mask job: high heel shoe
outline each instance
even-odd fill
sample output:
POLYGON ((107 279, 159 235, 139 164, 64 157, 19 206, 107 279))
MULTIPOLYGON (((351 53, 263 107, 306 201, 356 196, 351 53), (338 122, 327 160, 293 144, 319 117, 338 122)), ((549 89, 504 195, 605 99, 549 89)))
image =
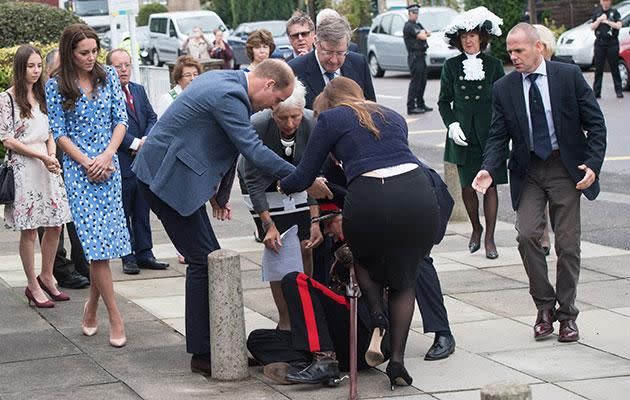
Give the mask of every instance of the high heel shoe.
POLYGON ((126 336, 116 339, 110 336, 110 337, 109 341, 111 346, 117 348, 121 348, 125 346, 127 342, 127 340, 126 336))
POLYGON ((47 299, 47 300, 43 302, 39 302, 37 301, 28 287, 26 287, 25 290, 25 296, 27 297, 29 305, 33 302, 37 308, 53 308, 56 304, 52 301, 47 299))
POLYGON ((396 385, 402 386, 406 384, 408 386, 412 384, 413 380, 411 376, 408 373, 404 365, 398 362, 390 361, 386 369, 386 373, 389 377, 391 390, 394 391, 396 385))
POLYGON ((474 230, 472 235, 471 233, 471 237, 468 244, 468 248, 471 254, 474 253, 480 249, 481 242, 481 236, 483 232, 483 227, 479 234, 479 238, 476 242, 473 238, 474 232, 474 230))
POLYGON ((53 294, 52 291, 48 289, 41 279, 40 276, 37 276, 37 281, 44 292, 45 292, 55 301, 69 301, 70 297, 66 294, 63 292, 59 291, 58 295, 53 294))
POLYGON ((365 360, 368 365, 372 367, 375 367, 381 364, 386 360, 381 348, 382 341, 388 328, 388 321, 382 313, 373 314, 372 321, 374 328, 368 349, 365 354, 365 360))
POLYGON ((82 323, 82 331, 83 335, 88 336, 88 337, 93 336, 97 333, 98 327, 98 326, 93 327, 89 327, 85 325, 84 320, 85 322, 85 316, 87 308, 87 301, 84 305, 84 309, 82 323))

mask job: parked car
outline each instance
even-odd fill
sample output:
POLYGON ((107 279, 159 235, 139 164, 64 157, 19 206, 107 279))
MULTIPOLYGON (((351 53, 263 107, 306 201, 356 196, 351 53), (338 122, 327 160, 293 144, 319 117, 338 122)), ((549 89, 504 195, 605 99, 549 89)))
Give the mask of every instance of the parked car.
POLYGON ((250 33, 259 29, 266 29, 270 31, 273 37, 276 48, 275 52, 270 56, 274 58, 288 58, 292 53, 292 48, 290 44, 289 39, 286 33, 286 21, 282 20, 270 20, 268 21, 261 21, 241 23, 230 35, 228 42, 234 53, 234 68, 238 69, 242 66, 248 65, 250 61, 246 53, 246 48, 245 44, 250 33))
MULTIPOLYGON (((583 68, 589 68, 593 65, 595 33, 590 29, 591 21, 589 20, 563 33, 557 40, 556 55, 569 58, 575 63, 583 68)), ((619 34, 620 40, 627 35, 630 30, 630 1, 625 1, 614 6, 621 14, 622 27, 619 34)))
POLYGON ((149 55, 153 65, 159 66, 166 62, 174 62, 179 55, 183 54, 182 45, 193 29, 198 26, 202 28, 205 36, 210 42, 214 40, 214 29, 220 29, 223 31, 227 31, 225 24, 217 14, 211 11, 200 10, 202 11, 185 11, 161 13, 152 14, 149 18, 149 40, 150 44, 149 55))
MULTIPOLYGON (((387 70, 401 71, 408 72, 407 53, 403 38, 403 27, 408 18, 408 13, 406 9, 398 9, 379 14, 373 20, 367 40, 368 46, 367 55, 371 72, 374 77, 382 77, 387 70)), ((419 11, 418 20, 425 28, 431 31, 431 35, 427 41, 429 46, 426 53, 426 61, 429 72, 439 70, 448 58, 458 55, 460 51, 456 48, 448 45, 444 40, 444 29, 458 13, 453 9, 445 7, 422 7, 419 11)))
POLYGON ((619 39, 620 44, 619 59, 618 67, 620 72, 622 86, 623 90, 630 90, 630 30, 625 32, 620 32, 619 39))

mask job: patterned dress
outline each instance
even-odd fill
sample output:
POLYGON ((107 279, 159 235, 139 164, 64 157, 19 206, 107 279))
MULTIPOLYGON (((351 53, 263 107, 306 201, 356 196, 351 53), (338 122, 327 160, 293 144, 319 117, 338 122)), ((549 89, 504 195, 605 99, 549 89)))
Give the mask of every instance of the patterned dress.
MULTIPOLYGON (((77 162, 64 153, 63 164, 66 188, 71 209, 78 235, 88 260, 103 260, 117 258, 131 253, 130 241, 122 204, 121 185, 121 177, 117 155, 112 156, 116 171, 103 183, 89 182, 86 170, 77 162)), ((94 158, 104 151, 111 141, 113 130, 119 123, 127 126, 127 116, 123 94, 118 77, 114 70, 107 66, 107 82, 105 86, 97 86, 94 90, 95 96, 89 99, 84 93, 77 101, 74 109, 64 110, 62 104, 64 99, 59 92, 57 78, 51 78, 46 85, 46 93, 48 109, 48 118, 55 140, 62 136, 67 136, 88 157, 94 158)))
MULTIPOLYGON (((11 151, 11 163, 13 167, 15 183, 15 203, 5 206, 5 226, 10 229, 19 230, 35 229, 39 227, 47 227, 60 226, 72 220, 64 186, 61 176, 50 172, 41 160, 11 151)), ((37 106, 32 109, 33 119, 20 119, 20 110, 14 98, 14 114, 12 119, 11 112, 11 102, 7 93, 3 91, 0 95, 0 140, 14 138, 33 150, 44 154, 48 153, 46 142, 49 137, 48 121, 46 116, 37 106), (22 125, 26 128, 16 136, 13 127, 13 117, 17 128, 22 125)))

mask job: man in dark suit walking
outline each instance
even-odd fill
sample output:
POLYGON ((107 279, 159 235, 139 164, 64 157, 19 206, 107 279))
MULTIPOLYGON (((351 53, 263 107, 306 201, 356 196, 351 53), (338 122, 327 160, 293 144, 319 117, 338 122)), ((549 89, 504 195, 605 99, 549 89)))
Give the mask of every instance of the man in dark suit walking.
POLYGON ((160 270, 167 269, 169 264, 156 261, 152 251, 152 239, 150 223, 150 208, 147 202, 137 188, 137 179, 131 168, 132 161, 136 153, 143 144, 147 135, 157 120, 157 116, 149 102, 144 86, 131 82, 131 57, 125 49, 114 49, 107 56, 107 64, 114 67, 119 77, 122 88, 126 98, 126 107, 129 120, 129 126, 122 142, 117 152, 121 169, 123 206, 132 244, 132 253, 122 257, 123 269, 124 274, 138 274, 141 268, 160 270))
POLYGON ((493 89, 493 118, 485 150, 483 164, 473 183, 473 187, 484 194, 493 181, 492 175, 506 159, 503 149, 512 140, 512 147, 508 163, 512 201, 517 216, 518 246, 529 281, 530 291, 538 311, 533 337, 538 340, 549 336, 553 331, 553 321, 560 321, 558 341, 572 342, 579 340, 579 332, 575 321, 579 312, 575 305, 576 292, 580 268, 580 196, 582 192, 589 200, 594 200, 600 191, 598 179, 606 149, 606 128, 604 118, 593 93, 578 67, 569 64, 544 61, 542 53, 544 47, 535 28, 527 23, 519 23, 509 32, 507 38, 507 49, 516 70, 496 82, 493 89), (544 210, 547 202, 556 239, 555 247, 558 258, 555 290, 548 277, 545 254, 540 242, 545 224, 544 210))
POLYGON ((349 24, 345 18, 328 17, 322 20, 317 29, 315 44, 315 50, 303 56, 295 58, 288 63, 298 78, 306 86, 306 108, 312 109, 315 97, 322 92, 326 84, 336 77, 343 76, 354 80, 362 89, 367 100, 377 101, 367 62, 363 55, 348 51, 351 33, 349 24))

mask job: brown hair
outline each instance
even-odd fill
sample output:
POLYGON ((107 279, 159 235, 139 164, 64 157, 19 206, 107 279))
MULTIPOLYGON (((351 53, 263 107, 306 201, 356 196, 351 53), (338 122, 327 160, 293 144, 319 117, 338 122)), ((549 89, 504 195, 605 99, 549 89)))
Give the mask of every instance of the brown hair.
POLYGON ((269 53, 270 57, 275 50, 276 46, 271 32, 265 29, 260 29, 250 33, 246 42, 246 51, 249 59, 252 61, 254 60, 253 52, 253 48, 258 47, 262 45, 267 45, 269 48, 269 53))
POLYGON ((292 70, 285 61, 277 59, 267 59, 256 66, 256 68, 249 73, 256 77, 266 79, 270 79, 275 81, 275 88, 278 90, 283 90, 295 82, 295 76, 292 70))
MULTIPOLYGON (((24 119, 33 117, 31 104, 28 99, 28 91, 26 77, 26 72, 28 60, 32 54, 37 54, 41 57, 41 53, 39 49, 33 46, 27 44, 19 47, 14 57, 13 64, 13 72, 12 85, 15 96, 15 101, 20 109, 20 117, 24 119)), ((32 91, 35 99, 42 113, 47 114, 44 85, 43 81, 44 73, 42 64, 42 70, 39 79, 33 85, 32 91)))
MULTIPOLYGON (((63 98, 63 109, 67 110, 75 108, 77 99, 82 95, 76 82, 78 76, 78 72, 74 63, 74 52, 79 42, 85 39, 95 39, 98 51, 101 51, 100 40, 96 32, 90 26, 83 24, 72 24, 65 28, 61 36, 59 44, 59 66, 53 71, 53 75, 58 77, 58 89, 63 98)), ((91 72, 91 83, 94 91, 99 86, 105 87, 106 83, 106 72, 104 68, 97 60, 91 72)))
POLYGON ((177 58, 176 62, 173 68, 172 75, 173 80, 176 84, 183 76, 183 68, 188 67, 192 67, 196 68, 198 73, 201 74, 202 72, 202 67, 200 63, 196 59, 191 56, 185 55, 186 56, 181 56, 177 58))
POLYGON ((376 114, 385 122, 385 117, 379 109, 377 104, 366 100, 364 96, 363 91, 357 83, 351 79, 343 77, 339 77, 332 80, 316 98, 313 105, 314 113, 319 114, 328 109, 341 106, 345 106, 351 108, 355 113, 361 126, 367 129, 375 138, 380 138, 380 132, 373 119, 372 113, 376 114))
POLYGON ((483 52, 487 48, 490 38, 489 34, 484 30, 474 29, 470 31, 459 30, 453 41, 452 39, 449 44, 453 45, 462 52, 464 52, 462 44, 462 34, 467 33, 476 33, 479 35, 480 47, 480 51, 483 52))
POLYGON ((315 26, 311 18, 306 14, 300 11, 296 11, 292 16, 286 23, 286 30, 287 36, 289 33, 289 28, 294 25, 298 24, 299 25, 307 25, 311 32, 315 31, 315 26))

